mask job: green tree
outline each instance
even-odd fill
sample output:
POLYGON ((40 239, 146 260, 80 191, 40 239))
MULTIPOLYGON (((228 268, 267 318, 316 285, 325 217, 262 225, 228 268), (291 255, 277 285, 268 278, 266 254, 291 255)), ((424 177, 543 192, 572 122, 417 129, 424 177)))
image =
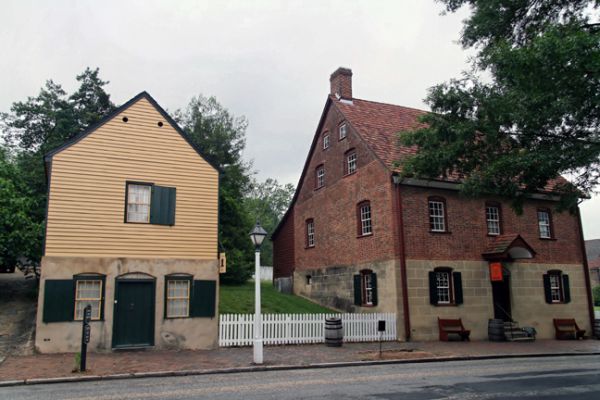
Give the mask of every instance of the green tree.
POLYGON ((36 218, 34 198, 27 184, 20 175, 20 171, 13 158, 6 147, 0 145, 0 267, 14 270, 18 265, 28 262, 39 262, 43 233, 43 222, 36 218))
MULTIPOLYGON (((283 185, 278 183, 277 179, 268 178, 266 181, 261 183, 254 181, 252 187, 245 200, 246 209, 252 221, 259 221, 263 227, 270 235, 274 230, 286 211, 291 201, 295 190, 293 185, 289 184, 283 185)), ((273 245, 271 241, 267 239, 263 243, 261 250, 261 265, 273 266, 273 245)))
POLYGON ((29 230, 28 218, 36 228, 44 225, 47 185, 43 157, 45 153, 61 145, 114 109, 114 106, 104 88, 109 82, 99 79, 99 70, 87 68, 84 72, 76 77, 79 87, 70 97, 60 85, 49 79, 37 96, 13 103, 9 113, 0 113, 0 129, 4 140, 12 150, 12 155, 5 148, 5 168, 11 168, 13 172, 4 174, 4 194, 12 197, 13 187, 22 188, 17 191, 18 199, 6 206, 19 207, 20 213, 15 215, 27 217, 22 224, 13 224, 11 230, 13 235, 27 237, 33 242, 24 248, 14 248, 14 252, 26 254, 31 260, 39 260, 41 256, 43 237, 43 228, 33 236, 29 230))
POLYGON ((420 148, 416 155, 400 161, 404 176, 432 178, 457 174, 463 178, 462 192, 469 195, 495 194, 512 198, 517 211, 528 194, 542 190, 548 181, 564 173, 570 177, 573 184, 560 185, 563 208, 572 208, 581 194, 589 194, 600 179, 600 28, 595 12, 600 2, 588 0, 439 0, 450 13, 466 5, 471 11, 470 17, 465 20, 461 40, 463 47, 477 50, 470 70, 461 78, 432 87, 426 99, 433 112, 422 117, 427 127, 400 135, 402 145, 415 145, 420 148))
POLYGON ((251 164, 244 162, 242 158, 242 153, 245 147, 245 132, 248 124, 244 117, 235 117, 213 97, 205 97, 201 95, 193 98, 185 109, 176 113, 176 118, 195 145, 199 147, 210 162, 221 169, 219 199, 220 212, 219 237, 221 249, 227 253, 227 273, 221 276, 222 283, 239 284, 246 282, 251 275, 254 267, 253 260, 253 249, 248 235, 254 223, 250 218, 244 207, 244 197, 249 191, 251 187, 251 181, 250 174, 251 164))

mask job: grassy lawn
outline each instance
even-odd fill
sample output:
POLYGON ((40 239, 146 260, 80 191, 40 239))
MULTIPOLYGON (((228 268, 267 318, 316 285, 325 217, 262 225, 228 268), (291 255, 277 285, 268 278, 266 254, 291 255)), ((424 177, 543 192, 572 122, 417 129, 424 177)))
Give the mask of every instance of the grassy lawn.
MULTIPOLYGON (((262 310, 263 313, 329 313, 335 312, 303 298, 293 295, 279 293, 269 281, 261 284, 262 310)), ((254 282, 249 282, 243 285, 237 286, 220 285, 220 299, 219 310, 220 314, 239 313, 254 313, 254 282)))
POLYGON ((594 309, 596 311, 600 311, 600 306, 595 306, 594 309))

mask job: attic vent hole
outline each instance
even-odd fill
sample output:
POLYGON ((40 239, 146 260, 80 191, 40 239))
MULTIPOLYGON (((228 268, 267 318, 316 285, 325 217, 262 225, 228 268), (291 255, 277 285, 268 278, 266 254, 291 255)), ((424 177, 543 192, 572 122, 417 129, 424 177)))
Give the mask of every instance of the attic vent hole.
POLYGON ((126 116, 122 118, 122 121, 126 123, 128 122, 128 116, 127 118, 126 116))
POLYGON ((156 124, 160 127, 164 126, 163 125, 163 122, 161 121, 160 121, 156 124))

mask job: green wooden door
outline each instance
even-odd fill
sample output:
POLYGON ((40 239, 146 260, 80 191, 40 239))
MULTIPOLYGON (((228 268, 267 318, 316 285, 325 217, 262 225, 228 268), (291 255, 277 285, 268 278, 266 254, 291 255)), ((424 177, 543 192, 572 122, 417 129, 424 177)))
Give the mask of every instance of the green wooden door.
POLYGON ((155 282, 148 280, 117 280, 114 311, 113 336, 113 348, 123 347, 154 346, 154 325, 155 303, 155 282))

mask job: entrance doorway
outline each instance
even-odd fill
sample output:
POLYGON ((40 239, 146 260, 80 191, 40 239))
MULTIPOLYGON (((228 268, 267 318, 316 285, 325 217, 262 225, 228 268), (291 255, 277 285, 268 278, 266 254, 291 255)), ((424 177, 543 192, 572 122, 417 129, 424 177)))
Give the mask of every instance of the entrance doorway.
POLYGON ((503 281, 499 282, 498 281, 492 282, 492 288, 494 311, 494 318, 512 322, 510 294, 510 276, 505 269, 503 271, 503 281))
POLYGON ((155 281, 148 279, 139 280, 137 279, 117 279, 116 282, 112 348, 154 346, 154 341, 155 287, 155 281))

